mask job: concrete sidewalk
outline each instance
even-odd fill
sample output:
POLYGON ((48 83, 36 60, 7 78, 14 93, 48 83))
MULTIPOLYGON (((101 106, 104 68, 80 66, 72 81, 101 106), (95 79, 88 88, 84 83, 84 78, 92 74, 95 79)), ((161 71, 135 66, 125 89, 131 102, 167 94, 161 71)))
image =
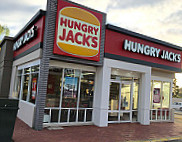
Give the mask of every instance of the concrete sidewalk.
POLYGON ((45 128, 41 131, 36 131, 27 126, 27 125, 20 120, 18 118, 16 121, 13 139, 16 142, 116 142, 133 141, 137 141, 139 142, 144 141, 149 141, 147 142, 154 141, 158 142, 161 141, 175 141, 179 139, 182 139, 182 123, 181 118, 175 118, 175 123, 151 123, 151 125, 147 126, 140 125, 139 123, 129 123, 115 124, 111 124, 107 127, 102 128, 95 126, 79 126, 65 127, 61 127, 64 129, 56 130, 49 130, 45 128))

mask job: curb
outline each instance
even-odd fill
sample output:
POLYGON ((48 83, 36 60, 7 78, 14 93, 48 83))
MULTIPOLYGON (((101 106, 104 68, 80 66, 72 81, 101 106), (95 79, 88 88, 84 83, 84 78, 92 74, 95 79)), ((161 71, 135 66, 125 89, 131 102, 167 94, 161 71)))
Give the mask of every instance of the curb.
POLYGON ((143 140, 129 141, 130 142, 171 142, 169 141, 174 142, 182 142, 182 137, 171 137, 169 138, 165 138, 157 139, 153 139, 149 140, 151 139, 147 140, 143 140))
POLYGON ((180 112, 174 112, 175 113, 173 114, 182 115, 182 113, 180 112))
MULTIPOLYGON (((175 137, 171 138, 165 138, 154 140, 149 140, 148 142, 170 142, 168 141, 177 142, 182 142, 182 137, 175 137)), ((144 141, 146 142, 148 141, 144 141)))

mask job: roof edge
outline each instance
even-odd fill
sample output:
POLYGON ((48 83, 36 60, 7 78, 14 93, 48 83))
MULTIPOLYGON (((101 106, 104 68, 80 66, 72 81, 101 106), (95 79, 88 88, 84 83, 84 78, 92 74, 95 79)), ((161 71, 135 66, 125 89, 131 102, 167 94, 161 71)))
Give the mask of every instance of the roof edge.
POLYGON ((0 43, 0 48, 6 40, 14 40, 14 38, 12 37, 6 36, 5 35, 0 43))
POLYGON ((116 32, 122 33, 132 36, 142 39, 152 42, 166 46, 168 46, 170 48, 176 49, 182 51, 182 47, 169 43, 168 42, 153 38, 142 34, 131 31, 123 28, 119 27, 109 24, 107 24, 106 27, 106 29, 108 29, 112 30, 116 32))
POLYGON ((20 30, 14 37, 15 41, 26 29, 30 28, 31 23, 36 21, 41 18, 41 17, 46 15, 46 11, 45 11, 41 9, 31 18, 31 20, 20 30))

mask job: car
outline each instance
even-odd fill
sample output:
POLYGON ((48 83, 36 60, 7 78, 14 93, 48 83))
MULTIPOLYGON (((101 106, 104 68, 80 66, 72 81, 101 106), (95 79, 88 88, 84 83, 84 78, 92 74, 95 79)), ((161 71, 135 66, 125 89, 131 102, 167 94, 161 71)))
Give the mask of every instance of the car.
POLYGON ((176 110, 181 110, 182 112, 182 102, 175 102, 172 104, 172 108, 174 108, 176 110))

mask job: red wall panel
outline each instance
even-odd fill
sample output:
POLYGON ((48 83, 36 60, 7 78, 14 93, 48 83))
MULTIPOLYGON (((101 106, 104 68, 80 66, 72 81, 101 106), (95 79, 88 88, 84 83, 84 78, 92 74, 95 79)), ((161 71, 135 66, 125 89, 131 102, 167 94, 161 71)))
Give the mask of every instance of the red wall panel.
POLYGON ((107 53, 115 55, 119 55, 119 56, 131 58, 136 59, 143 61, 154 63, 158 64, 172 67, 181 69, 181 62, 174 62, 162 59, 159 57, 155 57, 149 56, 142 54, 131 52, 133 51, 124 50, 124 40, 128 40, 146 45, 149 45, 150 47, 154 47, 158 49, 164 50, 178 54, 180 54, 182 57, 182 52, 179 50, 174 49, 160 44, 158 44, 145 40, 131 36, 121 33, 117 32, 107 29, 106 28, 106 32, 105 49, 105 53, 107 53))

